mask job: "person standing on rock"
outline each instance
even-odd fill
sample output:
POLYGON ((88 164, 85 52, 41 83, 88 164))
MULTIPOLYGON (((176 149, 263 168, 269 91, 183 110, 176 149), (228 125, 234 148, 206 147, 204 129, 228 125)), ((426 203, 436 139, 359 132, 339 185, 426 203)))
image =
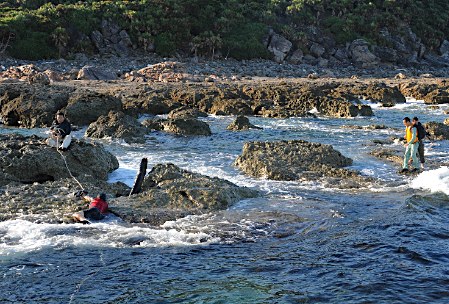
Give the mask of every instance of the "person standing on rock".
POLYGON ((406 117, 402 120, 405 127, 405 138, 406 142, 404 146, 405 146, 406 150, 404 156, 403 167, 400 173, 416 172, 419 171, 419 164, 417 156, 417 152, 419 143, 417 135, 417 129, 412 123, 409 117, 406 117), (412 159, 412 163, 413 169, 410 171, 408 168, 410 158, 412 159))
POLYGON ((98 195, 98 196, 94 198, 87 196, 82 193, 82 198, 90 203, 88 210, 84 210, 73 214, 72 217, 77 221, 83 223, 88 223, 88 220, 100 220, 104 218, 104 214, 106 214, 108 210, 108 204, 106 201, 106 194, 102 193, 98 195))
POLYGON ((415 115, 412 120, 413 125, 416 127, 417 131, 418 143, 419 141, 418 150, 417 149, 420 162, 420 166, 423 171, 424 169, 424 165, 425 161, 424 154, 424 145, 423 141, 426 135, 426 131, 425 129, 417 117, 415 115))
POLYGON ((47 140, 46 143, 51 146, 63 150, 67 149, 71 142, 71 136, 70 134, 72 129, 69 121, 65 117, 64 113, 60 111, 56 113, 56 119, 53 123, 50 129, 50 136, 47 140))

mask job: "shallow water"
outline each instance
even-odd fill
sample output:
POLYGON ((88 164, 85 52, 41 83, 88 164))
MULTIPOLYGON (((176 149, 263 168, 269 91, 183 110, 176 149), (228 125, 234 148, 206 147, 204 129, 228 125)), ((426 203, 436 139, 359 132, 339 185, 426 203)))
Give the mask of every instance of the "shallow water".
MULTIPOLYGON (((433 111, 420 102, 411 100, 406 104, 387 109, 374 107, 375 117, 345 119, 315 118, 270 119, 264 118, 251 118, 251 122, 265 129, 236 133, 224 130, 234 117, 209 117, 205 119, 211 126, 213 137, 186 138, 153 132, 145 145, 128 145, 105 141, 109 150, 119 158, 121 168, 110 175, 110 181, 122 181, 132 185, 141 157, 148 157, 150 167, 157 163, 171 162, 191 171, 227 179, 239 185, 253 187, 264 193, 262 197, 243 201, 223 212, 189 217, 157 227, 126 224, 110 215, 105 222, 88 225, 63 225, 36 224, 20 219, 0 223, 0 302, 41 303, 368 303, 447 303, 449 299, 447 288, 449 281, 449 226, 447 222, 449 215, 449 167, 443 166, 408 179, 396 174, 398 168, 368 155, 372 140, 403 134, 402 117, 417 115, 423 121, 443 121, 445 107, 433 111), (279 140, 299 139, 330 144, 354 161, 352 168, 383 181, 383 185, 357 190, 328 189, 318 182, 301 183, 271 181, 246 177, 232 165, 245 142, 253 140, 279 140), (367 130, 340 128, 344 125, 368 126, 373 124, 384 125, 397 129, 367 130)), ((449 163, 447 141, 426 144, 426 154, 442 163, 449 163)), ((19 132, 43 134, 43 130, 19 130, 19 132)), ((74 134, 81 138, 83 130, 74 134)), ((12 132, 3 127, 0 132, 12 132)))

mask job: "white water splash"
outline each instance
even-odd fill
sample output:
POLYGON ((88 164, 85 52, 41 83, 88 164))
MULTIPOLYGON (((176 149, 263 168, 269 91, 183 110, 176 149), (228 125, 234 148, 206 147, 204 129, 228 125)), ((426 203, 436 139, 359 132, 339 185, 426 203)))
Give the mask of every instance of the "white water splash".
POLYGON ((446 166, 438 168, 440 169, 426 171, 421 173, 413 180, 412 180, 410 185, 412 188, 429 190, 432 192, 442 192, 449 195, 449 168, 446 166))

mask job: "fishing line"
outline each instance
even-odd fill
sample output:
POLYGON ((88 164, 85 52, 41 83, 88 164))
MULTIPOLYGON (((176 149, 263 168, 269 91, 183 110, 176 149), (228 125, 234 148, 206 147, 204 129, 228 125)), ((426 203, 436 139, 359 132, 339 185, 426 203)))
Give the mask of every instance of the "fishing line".
POLYGON ((70 299, 69 304, 71 304, 74 299, 75 299, 75 295, 79 292, 80 289, 89 278, 91 278, 97 274, 101 269, 101 268, 106 266, 106 265, 103 258, 104 254, 103 251, 100 251, 100 256, 99 260, 100 260, 102 264, 97 270, 80 281, 77 286, 75 290, 70 297, 70 299))
POLYGON ((74 177, 69 168, 67 163, 66 158, 62 153, 59 148, 59 139, 58 137, 56 141, 57 143, 57 151, 61 156, 64 162, 66 168, 69 174, 76 182, 81 188, 81 190, 84 190, 84 188, 80 182, 74 177))

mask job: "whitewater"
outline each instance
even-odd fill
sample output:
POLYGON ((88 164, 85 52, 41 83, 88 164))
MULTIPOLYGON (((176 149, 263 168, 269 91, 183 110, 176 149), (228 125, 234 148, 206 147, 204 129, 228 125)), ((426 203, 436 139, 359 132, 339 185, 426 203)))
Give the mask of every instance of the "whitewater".
MULTIPOLYGON (((191 216, 156 227, 140 224, 127 224, 111 214, 103 221, 89 225, 75 224, 43 224, 20 218, 0 223, 0 303, 302 303, 447 303, 449 299, 447 288, 449 273, 449 170, 448 141, 426 141, 425 154, 434 166, 415 176, 398 175, 399 165, 378 159, 368 153, 376 148, 372 140, 385 140, 392 136, 403 136, 402 117, 418 116, 422 122, 433 121, 442 122, 449 107, 445 105, 435 108, 413 99, 407 99, 407 103, 385 108, 372 103, 374 117, 337 118, 321 117, 277 119, 250 117, 250 122, 264 129, 230 133, 226 128, 235 118, 230 116, 211 116, 201 119, 210 125, 213 135, 209 137, 182 137, 156 132, 148 134, 145 144, 127 144, 119 141, 101 140, 106 148, 118 158, 121 167, 109 175, 109 182, 121 181, 131 186, 138 171, 141 159, 146 156, 150 167, 159 163, 173 163, 184 169, 256 189, 263 193, 260 197, 239 202, 227 210, 198 216, 191 216), (376 184, 366 188, 351 190, 329 188, 318 181, 304 182, 286 182, 252 178, 245 175, 232 165, 245 142, 289 140, 293 139, 329 144, 354 161, 350 168, 381 181, 383 186, 376 184), (371 125, 386 125, 386 129, 347 128, 351 126, 367 127, 371 125)), ((44 128, 31 130, 0 127, 0 133, 16 132, 46 136, 44 128)), ((402 143, 397 141, 383 147, 400 148, 402 143)), ((84 129, 74 132, 74 137, 83 139, 84 129)))

